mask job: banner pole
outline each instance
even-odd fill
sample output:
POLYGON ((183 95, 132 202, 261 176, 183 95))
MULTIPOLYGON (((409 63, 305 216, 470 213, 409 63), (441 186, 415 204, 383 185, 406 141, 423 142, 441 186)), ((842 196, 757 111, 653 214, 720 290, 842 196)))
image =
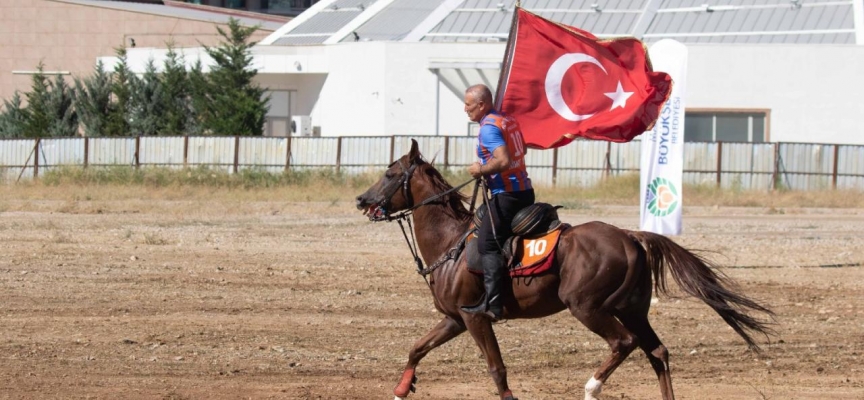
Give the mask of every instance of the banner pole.
POLYGON ((513 51, 515 44, 515 36, 518 20, 518 11, 520 8, 520 1, 517 0, 516 6, 514 7, 510 30, 508 36, 508 40, 504 56, 499 74, 498 84, 495 93, 496 98, 494 106, 496 110, 500 111, 503 98, 503 93, 506 88, 506 81, 505 76, 509 76, 510 67, 512 59, 513 51))

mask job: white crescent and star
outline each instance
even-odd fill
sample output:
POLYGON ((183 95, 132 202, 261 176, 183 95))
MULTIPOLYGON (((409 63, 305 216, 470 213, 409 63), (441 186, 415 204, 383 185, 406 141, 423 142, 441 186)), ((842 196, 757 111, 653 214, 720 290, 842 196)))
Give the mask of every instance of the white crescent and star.
MULTIPOLYGON (((562 82, 565 74, 571 66, 580 63, 589 63, 595 65, 608 75, 608 73, 599 61, 595 58, 589 55, 582 53, 567 53, 556 59, 549 68, 546 75, 545 86, 547 100, 554 111, 564 118, 570 121, 579 121, 587 119, 595 115, 597 113, 585 114, 575 114, 567 104, 563 98, 561 90, 562 82)), ((615 92, 604 93, 604 95, 610 98, 613 102, 610 111, 618 107, 625 108, 627 99, 635 92, 625 92, 619 80, 615 92)))
POLYGON ((624 108, 627 100, 634 92, 625 92, 620 81, 618 81, 617 87, 615 92, 604 93, 604 95, 608 97, 614 101, 610 110, 610 111, 618 107, 624 108))

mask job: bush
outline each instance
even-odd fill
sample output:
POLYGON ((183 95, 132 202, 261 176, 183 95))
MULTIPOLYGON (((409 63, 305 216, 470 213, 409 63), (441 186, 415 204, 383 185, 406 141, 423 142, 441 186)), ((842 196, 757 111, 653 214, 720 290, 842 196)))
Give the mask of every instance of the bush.
POLYGON ((0 116, 0 138, 20 138, 24 137, 27 120, 26 110, 21 105, 21 100, 20 95, 16 92, 10 101, 4 101, 4 109, 0 116))

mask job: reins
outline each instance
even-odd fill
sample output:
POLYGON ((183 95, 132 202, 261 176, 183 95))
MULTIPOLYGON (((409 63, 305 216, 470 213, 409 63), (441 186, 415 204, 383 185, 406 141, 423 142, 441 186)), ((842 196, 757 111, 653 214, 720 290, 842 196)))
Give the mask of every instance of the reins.
MULTIPOLYGON (((459 251, 459 247, 464 245, 465 238, 455 247, 446 252, 438 261, 428 267, 424 267, 422 259, 420 258, 412 223, 410 217, 416 209, 434 202, 466 186, 472 182, 476 182, 470 208, 473 211, 476 198, 482 179, 472 178, 464 183, 432 196, 392 216, 386 213, 380 221, 390 222, 395 220, 399 225, 416 265, 418 274, 422 275, 428 286, 427 276, 448 261, 455 258, 459 251), (407 221, 410 239, 403 222, 407 221)), ((409 203, 413 203, 413 198, 409 189, 409 182, 417 165, 415 164, 406 169, 400 161, 403 171, 401 179, 389 190, 385 200, 388 204, 392 197, 401 186, 405 198, 409 203)))
POLYGON ((455 248, 448 252, 440 259, 430 266, 424 268, 423 262, 419 255, 416 242, 410 217, 416 209, 433 202, 464 187, 477 179, 472 179, 448 190, 430 197, 419 203, 393 216, 386 216, 386 222, 396 220, 399 225, 416 265, 418 274, 422 275, 428 286, 429 282, 425 277, 451 259, 455 258, 455 254, 459 251, 453 251, 455 248), (407 222, 410 233, 410 241, 403 222, 403 220, 407 222))
MULTIPOLYGON (((431 203, 449 194, 459 190, 470 183, 479 180, 474 178, 448 190, 430 197, 415 205, 405 210, 400 211, 398 214, 391 216, 387 214, 383 220, 389 222, 395 220, 405 219, 413 214, 413 211, 420 207, 431 203)), ((406 193, 411 193, 405 188, 406 193)), ((411 179, 405 179, 406 182, 411 179)), ((475 188, 475 197, 477 192, 475 188)), ((472 201, 472 209, 473 207, 473 199, 472 201)))

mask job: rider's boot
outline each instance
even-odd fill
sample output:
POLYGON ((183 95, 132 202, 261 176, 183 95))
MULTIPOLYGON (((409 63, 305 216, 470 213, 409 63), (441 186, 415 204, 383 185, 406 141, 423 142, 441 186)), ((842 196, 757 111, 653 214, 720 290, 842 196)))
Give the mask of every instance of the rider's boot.
POLYGON ((494 321, 502 319, 503 313, 502 298, 500 288, 500 283, 503 277, 505 259, 499 254, 481 254, 481 264, 483 268, 485 293, 478 304, 470 307, 466 306, 460 308, 467 313, 484 314, 494 321))

